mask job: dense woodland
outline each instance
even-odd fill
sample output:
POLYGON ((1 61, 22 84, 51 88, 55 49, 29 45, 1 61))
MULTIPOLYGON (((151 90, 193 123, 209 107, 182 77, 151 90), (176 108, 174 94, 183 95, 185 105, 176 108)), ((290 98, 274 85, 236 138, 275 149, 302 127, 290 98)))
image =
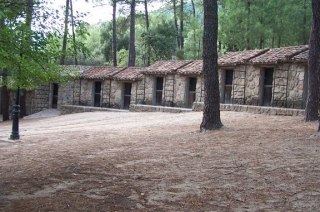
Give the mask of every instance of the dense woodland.
MULTIPOLYGON (((115 65, 123 66, 128 65, 130 33, 135 33, 135 66, 145 66, 158 60, 175 59, 201 59, 203 50, 202 44, 203 26, 203 0, 162 0, 162 7, 155 11, 148 12, 148 7, 143 11, 136 12, 135 17, 134 31, 130 28, 132 21, 130 13, 130 9, 133 3, 137 5, 147 5, 152 1, 138 1, 118 0, 106 2, 116 8, 115 20, 116 24, 111 21, 88 26, 88 32, 90 35, 83 41, 92 54, 92 56, 86 59, 81 56, 79 63, 89 65, 115 65), (113 29, 116 29, 116 45, 114 46, 113 29), (116 49, 116 56, 112 54, 115 47, 116 49)), ((218 2, 218 15, 219 19, 218 36, 218 50, 219 56, 227 51, 234 51, 263 48, 272 48, 296 45, 308 44, 311 24, 311 0, 291 0, 287 1, 267 0, 222 0, 218 2)), ((73 61, 69 59, 67 63, 71 65, 73 61)))

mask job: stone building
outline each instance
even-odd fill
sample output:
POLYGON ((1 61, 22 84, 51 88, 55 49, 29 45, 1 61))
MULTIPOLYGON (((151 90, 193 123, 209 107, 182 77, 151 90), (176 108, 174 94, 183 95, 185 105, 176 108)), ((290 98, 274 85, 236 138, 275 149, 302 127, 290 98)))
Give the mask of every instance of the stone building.
MULTIPOLYGON (((190 61, 173 60, 169 61, 159 61, 148 67, 90 67, 76 66, 74 71, 78 76, 72 81, 60 84, 54 83, 39 86, 38 89, 25 92, 26 110, 27 115, 49 108, 58 108, 62 105, 69 105, 88 106, 108 108, 128 109, 130 105, 142 104, 147 105, 191 108, 194 102, 203 102, 204 98, 203 77, 202 72, 203 64, 201 60, 190 61)), ((229 52, 222 56, 218 60, 221 103, 226 104, 281 107, 301 109, 305 107, 307 96, 308 45, 258 50, 251 50, 236 52, 229 52)))
POLYGON ((273 49, 244 51, 227 53, 219 58, 219 68, 221 99, 221 103, 251 105, 295 108, 299 109, 304 108, 307 95, 307 77, 304 76, 307 71, 307 60, 308 46, 295 46, 293 47, 277 48, 273 49))
POLYGON ((179 107, 185 105, 183 96, 181 100, 180 88, 178 88, 182 86, 184 91, 185 81, 182 82, 180 77, 177 74, 177 70, 187 65, 193 61, 187 61, 179 60, 175 61, 159 61, 154 64, 150 66, 145 68, 143 72, 143 83, 144 97, 142 103, 147 105, 179 107))
POLYGON ((142 103, 142 101, 144 94, 142 79, 143 78, 142 71, 145 69, 142 67, 128 67, 123 70, 117 74, 113 76, 113 79, 111 93, 111 99, 113 99, 114 105, 116 108, 125 109, 129 109, 130 104, 138 104, 142 103))

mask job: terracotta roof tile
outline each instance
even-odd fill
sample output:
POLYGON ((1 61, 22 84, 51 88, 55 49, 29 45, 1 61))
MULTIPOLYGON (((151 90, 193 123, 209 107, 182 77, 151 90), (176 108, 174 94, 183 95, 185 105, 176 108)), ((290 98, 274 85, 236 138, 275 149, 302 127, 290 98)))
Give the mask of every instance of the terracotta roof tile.
POLYGON ((185 75, 196 74, 201 74, 203 69, 203 61, 201 60, 196 60, 178 69, 177 72, 179 74, 185 75))
POLYGON ((258 50, 251 50, 235 52, 228 52, 218 58, 218 65, 221 66, 233 66, 237 64, 241 64, 245 63, 252 58, 253 58, 262 54, 268 51, 270 49, 262 49, 258 50))
POLYGON ((145 67, 127 67, 127 68, 113 76, 114 79, 120 81, 134 81, 141 80, 142 78, 142 71, 146 70, 145 69, 145 67))
POLYGON ((192 61, 180 60, 172 60, 170 61, 158 61, 152 65, 151 65, 145 69, 144 73, 147 74, 169 74, 174 72, 178 69, 190 63, 192 61))
POLYGON ((295 61, 304 62, 306 62, 308 61, 309 54, 309 50, 307 50, 298 54, 291 58, 295 61))
POLYGON ((95 66, 83 71, 81 75, 82 78, 87 79, 111 79, 113 75, 117 74, 118 73, 125 68, 121 67, 115 67, 99 66, 95 66))
POLYGON ((307 44, 302 46, 295 46, 289 47, 277 48, 271 49, 267 52, 266 53, 252 59, 249 61, 255 64, 273 64, 278 62, 282 62, 289 61, 293 57, 298 54, 307 50, 308 48, 307 44))

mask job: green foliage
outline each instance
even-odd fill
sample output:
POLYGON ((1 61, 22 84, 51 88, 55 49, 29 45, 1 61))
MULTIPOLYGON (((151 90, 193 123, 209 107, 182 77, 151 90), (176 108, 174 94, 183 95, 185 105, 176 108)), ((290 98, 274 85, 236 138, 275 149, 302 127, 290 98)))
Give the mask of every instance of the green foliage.
POLYGON ((269 0, 258 0, 254 1, 248 0, 241 0, 237 1, 229 0, 223 0, 219 12, 219 42, 226 46, 228 50, 238 50, 275 47, 306 44, 308 40, 308 34, 310 30, 310 18, 311 12, 310 5, 310 1, 304 0, 291 0, 287 1, 269 0))
POLYGON ((176 33, 173 24, 163 21, 153 26, 147 31, 141 34, 141 38, 142 50, 144 57, 149 56, 153 62, 157 61, 158 60, 166 60, 171 59, 172 55, 174 54, 175 48, 175 37, 176 33))
MULTIPOLYGON (((112 22, 105 22, 100 25, 100 40, 101 50, 100 50, 103 55, 105 59, 105 63, 108 65, 112 65, 112 22)), ((128 49, 129 41, 129 19, 123 17, 119 17, 117 20, 117 52, 128 49)), ((121 62, 119 58, 118 59, 118 64, 124 63, 122 62, 124 61, 121 62)))
POLYGON ((117 50, 118 66, 121 66, 119 67, 123 66, 122 67, 127 66, 128 62, 128 50, 126 49, 122 49, 118 51, 117 50))
MULTIPOLYGON (((25 1, 16 0, 5 2, 0 2, 0 9, 1 13, 0 20, 1 27, 0 32, 0 75, 5 70, 9 71, 9 76, 2 82, 9 87, 15 89, 19 87, 23 89, 31 89, 41 84, 53 81, 62 82, 72 76, 58 68, 55 62, 59 59, 62 53, 60 47, 61 33, 55 28, 56 24, 56 20, 59 16, 57 11, 51 10, 43 3, 37 2, 32 5, 26 5, 25 1), (32 7, 32 13, 28 12, 32 7)), ((74 56, 74 44, 78 51, 87 54, 85 46, 80 42, 72 43, 67 53, 74 56)), ((78 34, 85 34, 85 26, 78 21, 78 34)))

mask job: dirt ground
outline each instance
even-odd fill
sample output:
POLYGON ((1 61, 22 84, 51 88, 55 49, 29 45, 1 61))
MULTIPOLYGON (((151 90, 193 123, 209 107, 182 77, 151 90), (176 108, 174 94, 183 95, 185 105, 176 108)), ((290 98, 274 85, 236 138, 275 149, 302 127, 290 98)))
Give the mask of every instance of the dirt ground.
MULTIPOLYGON (((24 119, 20 121, 21 142, 0 142, 0 211, 157 211, 301 211, 320 211, 320 138, 314 134, 317 128, 317 123, 303 123, 303 117, 270 116, 236 112, 221 112, 222 123, 226 126, 220 130, 203 133, 198 132, 202 117, 202 112, 195 112, 174 114, 170 113, 92 112, 37 119, 24 119)), ((0 137, 7 138, 11 132, 11 122, 0 122, 0 137)))

